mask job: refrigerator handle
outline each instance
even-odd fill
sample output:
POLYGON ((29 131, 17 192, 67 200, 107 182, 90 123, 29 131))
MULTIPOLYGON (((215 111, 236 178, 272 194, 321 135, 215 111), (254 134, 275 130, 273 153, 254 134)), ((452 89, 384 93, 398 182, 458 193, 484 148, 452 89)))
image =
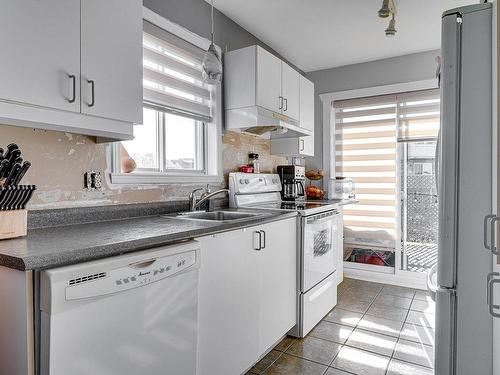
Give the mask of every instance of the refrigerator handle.
POLYGON ((494 311, 500 309, 500 305, 495 305, 493 299, 494 299, 493 295, 494 285, 498 283, 500 284, 500 279, 496 279, 494 278, 500 276, 500 273, 496 272, 492 272, 487 275, 487 302, 489 309, 490 315, 494 316, 492 317, 500 318, 500 313, 494 311))
POLYGON ((494 217, 490 219, 490 241, 491 239, 489 251, 490 250, 494 255, 500 255, 500 252, 496 244, 496 222, 500 220, 500 217, 496 216, 494 216, 494 217))
POLYGON ((489 250, 492 250, 491 245, 492 244, 488 243, 488 228, 490 219, 494 218, 497 215, 491 214, 487 215, 486 215, 484 219, 483 226, 484 235, 483 240, 484 247, 489 250))

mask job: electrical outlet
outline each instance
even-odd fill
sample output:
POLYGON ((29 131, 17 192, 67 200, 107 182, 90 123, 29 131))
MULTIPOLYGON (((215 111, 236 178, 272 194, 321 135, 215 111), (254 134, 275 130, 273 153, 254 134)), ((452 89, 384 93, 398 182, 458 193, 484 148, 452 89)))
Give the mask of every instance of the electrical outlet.
POLYGON ((84 188, 91 191, 95 190, 99 190, 98 191, 102 189, 102 179, 101 172, 99 171, 88 171, 84 173, 84 188))

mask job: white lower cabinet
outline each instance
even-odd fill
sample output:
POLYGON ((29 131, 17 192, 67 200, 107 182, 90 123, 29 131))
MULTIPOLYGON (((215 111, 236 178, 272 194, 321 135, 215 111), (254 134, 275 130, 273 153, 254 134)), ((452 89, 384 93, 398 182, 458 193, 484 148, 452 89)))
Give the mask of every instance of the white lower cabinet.
POLYGON ((242 374, 296 324, 297 285, 296 280, 296 218, 291 218, 272 223, 201 238, 199 240, 202 246, 199 290, 198 347, 198 358, 197 375, 223 374, 234 375, 242 374))

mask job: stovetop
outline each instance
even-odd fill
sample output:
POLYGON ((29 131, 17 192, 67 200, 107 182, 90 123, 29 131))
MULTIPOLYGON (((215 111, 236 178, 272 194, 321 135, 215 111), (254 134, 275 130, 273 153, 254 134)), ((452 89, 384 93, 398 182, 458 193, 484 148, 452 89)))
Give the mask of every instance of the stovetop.
POLYGON ((252 205, 252 208, 259 209, 270 209, 277 210, 296 211, 302 214, 308 214, 317 212, 321 211, 322 212, 334 209, 332 202, 312 201, 288 201, 282 201, 278 202, 269 202, 256 205, 252 205))

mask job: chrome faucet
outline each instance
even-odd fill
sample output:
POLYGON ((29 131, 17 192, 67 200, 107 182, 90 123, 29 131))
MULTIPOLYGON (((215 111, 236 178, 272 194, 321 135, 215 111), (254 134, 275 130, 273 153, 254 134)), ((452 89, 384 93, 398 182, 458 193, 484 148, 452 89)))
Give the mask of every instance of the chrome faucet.
POLYGON ((203 194, 202 193, 200 200, 197 201, 195 193, 198 191, 203 190, 203 188, 198 188, 193 190, 189 195, 189 203, 190 211, 196 211, 203 203, 207 201, 214 196, 223 193, 228 193, 230 189, 223 188, 225 189, 220 189, 213 192, 210 192, 210 188, 208 184, 206 190, 203 194))

